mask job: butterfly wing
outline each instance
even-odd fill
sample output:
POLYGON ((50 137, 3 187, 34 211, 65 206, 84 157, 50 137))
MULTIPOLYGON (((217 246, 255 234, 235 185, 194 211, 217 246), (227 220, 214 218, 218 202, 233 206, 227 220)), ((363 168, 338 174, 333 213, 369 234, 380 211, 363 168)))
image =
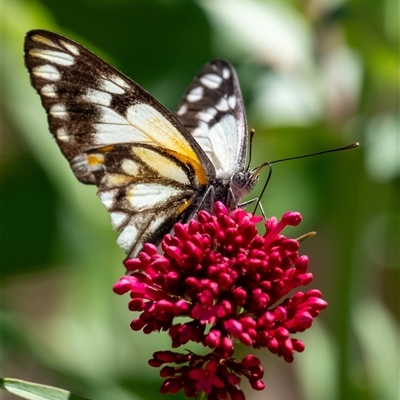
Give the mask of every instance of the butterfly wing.
POLYGON ((247 126, 245 112, 242 97, 236 72, 228 62, 217 59, 205 65, 199 74, 193 81, 180 105, 176 114, 180 121, 199 143, 215 167, 217 178, 231 178, 236 172, 244 170, 247 150, 247 126))
POLYGON ((215 175, 214 167, 198 144, 176 118, 154 98, 138 85, 80 45, 60 35, 42 30, 28 32, 25 41, 25 61, 33 86, 39 94, 48 116, 49 128, 62 152, 67 159, 75 175, 81 182, 98 186, 99 197, 110 213, 113 226, 120 234, 117 241, 130 257, 136 256, 145 242, 159 243, 161 239, 172 227, 175 222, 185 220, 198 209, 199 199, 203 197, 215 175))

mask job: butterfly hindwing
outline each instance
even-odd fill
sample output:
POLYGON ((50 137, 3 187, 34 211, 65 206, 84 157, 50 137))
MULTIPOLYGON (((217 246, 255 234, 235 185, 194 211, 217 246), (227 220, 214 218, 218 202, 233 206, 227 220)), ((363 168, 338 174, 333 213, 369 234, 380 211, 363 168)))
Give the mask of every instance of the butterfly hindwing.
POLYGON ((225 61, 217 59, 207 64, 193 81, 180 105, 176 114, 178 118, 199 143, 215 167, 218 178, 229 178, 238 171, 244 170, 247 148, 247 129, 246 118, 238 79, 235 71, 231 65, 225 61))
POLYGON ((197 198, 202 195, 201 188, 193 178, 192 173, 185 164, 180 162, 162 149, 151 146, 131 144, 116 144, 111 150, 108 145, 104 150, 100 148, 87 153, 88 160, 93 166, 93 172, 98 182, 98 195, 110 214, 112 223, 114 229, 121 232, 117 240, 118 244, 131 256, 139 251, 145 242, 158 243, 165 233, 169 232, 175 222, 187 219, 197 208, 197 198))
POLYGON ((130 257, 136 256, 145 242, 159 243, 163 235, 169 231, 175 222, 185 220, 196 211, 202 198, 209 190, 210 182, 215 180, 215 168, 200 146, 176 118, 154 98, 138 85, 80 45, 58 34, 39 30, 28 32, 25 42, 25 62, 30 74, 32 84, 39 94, 48 116, 49 127, 61 150, 69 162, 74 173, 81 182, 97 185, 99 197, 110 213, 113 227, 121 232, 117 241, 130 257))

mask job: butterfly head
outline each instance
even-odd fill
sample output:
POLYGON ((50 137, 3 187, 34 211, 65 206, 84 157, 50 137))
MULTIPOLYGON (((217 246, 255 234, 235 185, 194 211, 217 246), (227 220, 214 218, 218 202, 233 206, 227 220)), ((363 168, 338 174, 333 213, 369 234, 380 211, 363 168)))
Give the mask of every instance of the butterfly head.
POLYGON ((236 201, 239 203, 243 197, 253 190, 256 185, 258 181, 261 168, 257 167, 253 169, 247 169, 243 171, 239 171, 234 174, 231 178, 230 184, 230 188, 236 201))

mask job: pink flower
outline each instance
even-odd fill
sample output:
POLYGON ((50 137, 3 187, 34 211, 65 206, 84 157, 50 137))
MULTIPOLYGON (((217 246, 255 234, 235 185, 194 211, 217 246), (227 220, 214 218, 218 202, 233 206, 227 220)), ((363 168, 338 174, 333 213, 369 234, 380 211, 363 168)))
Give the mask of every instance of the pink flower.
POLYGON ((327 305, 318 290, 289 294, 292 290, 310 283, 313 277, 308 271, 308 257, 299 255, 299 241, 281 236, 281 232, 287 225, 296 226, 301 222, 301 215, 296 212, 287 212, 280 221, 273 217, 265 221, 266 233, 260 237, 256 225, 263 219, 239 209, 229 214, 224 204, 215 203, 213 215, 201 210, 197 218, 184 225, 179 223, 174 226, 174 236, 166 235, 161 244, 163 255, 159 254, 155 245, 146 244, 137 258, 126 260, 125 265, 129 273, 115 284, 114 291, 119 294, 130 292, 129 310, 140 312, 139 316, 131 322, 131 328, 149 333, 162 330, 168 331, 175 349, 189 342, 197 342, 210 349, 206 356, 168 352, 156 352, 149 365, 157 367, 165 363, 178 365, 179 367, 165 366, 161 372, 162 377, 167 377, 160 391, 174 393, 182 388, 188 396, 195 396, 202 390, 212 399, 224 399, 229 394, 232 399, 245 399, 239 388, 240 376, 246 377, 254 389, 260 390, 264 388, 262 381, 263 371, 257 358, 251 355, 239 362, 233 360, 234 344, 238 341, 255 349, 267 348, 273 353, 283 357, 288 362, 292 362, 294 353, 303 351, 305 344, 291 335, 305 330, 311 326, 313 320, 327 305), (177 322, 176 317, 186 317, 187 322, 177 322))

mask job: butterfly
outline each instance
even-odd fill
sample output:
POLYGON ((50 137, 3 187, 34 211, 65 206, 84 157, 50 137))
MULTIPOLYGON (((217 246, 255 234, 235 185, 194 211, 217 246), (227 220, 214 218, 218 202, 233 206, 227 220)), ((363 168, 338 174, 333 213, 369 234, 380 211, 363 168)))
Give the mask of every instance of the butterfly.
POLYGON ((231 210, 237 207, 244 196, 253 189, 258 179, 259 169, 251 170, 245 166, 248 142, 247 123, 237 75, 230 63, 218 59, 207 63, 190 85, 176 113, 172 113, 140 86, 85 48, 71 40, 58 34, 43 30, 34 30, 27 33, 24 46, 25 64, 29 72, 31 83, 38 93, 48 118, 49 129, 79 182, 97 185, 99 198, 110 214, 113 228, 120 232, 117 241, 129 258, 135 257, 146 242, 158 245, 176 222, 188 222, 200 209, 211 210, 214 202, 221 201, 231 210))

